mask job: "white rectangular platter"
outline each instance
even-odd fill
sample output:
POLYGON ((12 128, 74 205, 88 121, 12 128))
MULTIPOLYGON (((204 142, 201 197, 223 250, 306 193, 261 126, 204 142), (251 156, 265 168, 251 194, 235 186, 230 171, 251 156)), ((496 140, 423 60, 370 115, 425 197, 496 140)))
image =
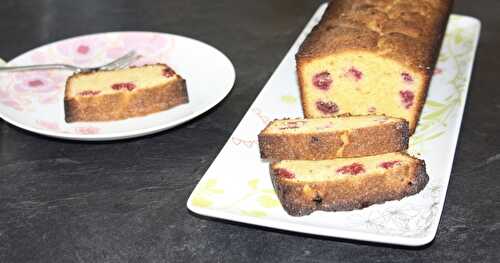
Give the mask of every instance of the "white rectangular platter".
POLYGON ((299 217, 289 216, 282 208, 273 189, 269 174, 268 164, 260 159, 257 138, 258 134, 271 119, 289 117, 302 117, 296 73, 294 56, 307 34, 320 19, 326 7, 322 5, 314 15, 241 121, 228 141, 194 190, 189 199, 187 205, 190 210, 202 215, 279 229, 326 236, 411 246, 423 245, 433 240, 437 231, 449 181, 465 103, 475 53, 481 26, 477 19, 458 15, 451 16, 430 89, 416 133, 411 137, 409 153, 425 160, 430 180, 427 186, 419 194, 402 199, 371 206, 365 209, 346 212, 315 212, 309 216, 299 217))

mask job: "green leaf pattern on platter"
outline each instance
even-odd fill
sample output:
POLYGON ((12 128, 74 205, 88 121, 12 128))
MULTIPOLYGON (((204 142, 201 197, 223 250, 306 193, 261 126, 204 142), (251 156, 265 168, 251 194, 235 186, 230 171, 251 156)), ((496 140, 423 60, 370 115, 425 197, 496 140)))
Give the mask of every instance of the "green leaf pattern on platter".
POLYGON ((262 194, 257 198, 258 202, 262 207, 267 208, 271 208, 278 207, 280 204, 278 200, 273 195, 269 194, 262 194))
POLYGON ((241 213, 242 215, 249 216, 253 217, 262 218, 268 215, 267 214, 267 213, 263 211, 259 210, 242 210, 241 213))
POLYGON ((207 180, 203 183, 203 184, 196 188, 196 192, 191 201, 192 205, 199 207, 206 208, 211 207, 213 204, 212 198, 214 198, 214 195, 220 195, 224 194, 224 190, 221 188, 217 188, 217 179, 211 178, 207 180))
MULTIPOLYGON (((261 186, 261 178, 254 178, 247 181, 247 186, 246 191, 241 191, 245 193, 239 198, 222 206, 218 206, 219 209, 234 209, 238 210, 240 214, 248 216, 258 217, 260 218, 268 215, 267 214, 266 210, 280 207, 280 204, 275 193, 274 189, 265 188, 261 186), (250 209, 240 209, 242 203, 248 201, 256 205, 250 209)), ((212 178, 203 183, 200 187, 195 190, 195 193, 191 201, 192 205, 203 208, 207 208, 212 207, 215 203, 220 203, 223 199, 224 190, 217 187, 217 179, 212 178)))
POLYGON ((213 203, 212 201, 200 195, 196 195, 192 200, 192 204, 198 207, 207 208, 207 207, 211 207, 213 203))
MULTIPOLYGON (((441 53, 438 62, 442 63, 446 62, 451 63, 456 70, 455 75, 447 82, 453 88, 453 92, 443 100, 427 99, 424 108, 424 112, 421 117, 416 133, 411 137, 410 146, 414 147, 420 145, 425 142, 433 140, 446 134, 447 130, 447 124, 451 118, 455 116, 456 110, 461 105, 464 94, 464 85, 466 84, 468 60, 469 60, 473 50, 473 36, 461 28, 456 28, 446 34, 442 49, 447 51, 441 53)), ((451 20, 458 20, 457 16, 452 16, 451 20)))
POLYGON ((294 96, 290 95, 283 95, 285 96, 281 96, 281 101, 287 104, 293 105, 294 104, 299 100, 294 96))

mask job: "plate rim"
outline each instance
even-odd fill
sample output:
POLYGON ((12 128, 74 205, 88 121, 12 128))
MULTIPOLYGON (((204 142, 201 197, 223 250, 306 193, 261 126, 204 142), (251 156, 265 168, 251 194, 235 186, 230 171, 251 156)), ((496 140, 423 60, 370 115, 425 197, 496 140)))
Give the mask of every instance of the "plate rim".
MULTIPOLYGON (((145 136, 167 130, 182 124, 203 114, 214 107, 227 97, 234 87, 236 79, 236 73, 234 65, 227 55, 217 48, 207 43, 197 39, 181 35, 163 32, 147 31, 110 31, 108 32, 102 32, 80 35, 54 41, 31 49, 22 53, 5 63, 5 65, 9 65, 12 61, 28 53, 45 48, 48 46, 83 37, 95 36, 111 34, 137 33, 156 34, 167 35, 176 38, 180 38, 196 42, 207 46, 215 51, 227 62, 230 67, 230 75, 228 78, 228 83, 231 83, 224 91, 220 97, 214 100, 206 106, 183 117, 162 125, 125 132, 116 132, 104 134, 75 134, 46 130, 21 123, 7 116, 0 109, 0 118, 6 122, 21 129, 41 135, 61 139, 77 141, 107 141, 120 140, 145 136)), ((84 122, 88 124, 93 122, 84 122)), ((135 117, 140 118, 145 116, 135 117)), ((178 105, 181 107, 184 105, 178 105)))
MULTIPOLYGON (((480 39, 482 24, 478 18, 466 15, 456 14, 450 14, 452 15, 467 19, 476 24, 477 30, 474 41, 474 47, 472 51, 473 56, 467 74, 468 80, 461 103, 462 107, 457 112, 459 115, 456 121, 460 126, 452 133, 453 141, 452 160, 446 168, 449 174, 443 183, 445 188, 441 192, 439 210, 438 216, 433 221, 429 229, 421 236, 406 237, 387 234, 373 233, 368 233, 360 231, 347 230, 343 230, 336 228, 330 228, 320 227, 313 225, 305 225, 301 223, 295 223, 273 219, 269 219, 245 216, 220 210, 193 206, 192 201, 196 189, 209 171, 213 163, 229 141, 229 138, 224 146, 219 152, 194 188, 187 201, 186 207, 194 213, 204 216, 217 218, 219 219, 268 228, 283 230, 290 233, 296 232, 333 238, 345 239, 397 245, 413 247, 417 247, 425 245, 431 242, 435 239, 446 199, 446 195, 453 166, 455 154, 461 129, 470 83, 480 39)), ((308 23, 313 20, 319 9, 323 8, 328 3, 323 3, 316 11, 308 23)), ((277 68, 281 66, 291 48, 293 48, 294 43, 279 64, 277 68)), ((269 82, 277 71, 275 70, 267 82, 269 82)), ((300 38, 300 34, 296 41, 297 43, 300 38)), ((259 94, 252 103, 258 98, 259 94)), ((243 121, 244 115, 240 121, 243 121)), ((264 87, 269 83, 265 83, 264 87)))

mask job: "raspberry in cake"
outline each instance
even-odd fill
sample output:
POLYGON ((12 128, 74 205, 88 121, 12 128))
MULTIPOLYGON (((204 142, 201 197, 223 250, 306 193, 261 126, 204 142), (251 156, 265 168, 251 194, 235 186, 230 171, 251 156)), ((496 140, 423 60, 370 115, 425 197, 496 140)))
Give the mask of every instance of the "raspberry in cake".
POLYGON ((85 73, 78 73, 67 79, 64 102, 66 122, 89 121, 105 121, 118 120, 145 115, 169 109, 189 102, 185 80, 165 64, 155 64, 116 70, 85 73))

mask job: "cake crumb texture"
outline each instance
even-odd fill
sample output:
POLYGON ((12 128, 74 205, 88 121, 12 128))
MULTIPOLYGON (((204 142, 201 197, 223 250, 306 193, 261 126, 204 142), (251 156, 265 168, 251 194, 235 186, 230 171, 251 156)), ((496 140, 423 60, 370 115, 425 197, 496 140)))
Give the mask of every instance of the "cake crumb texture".
POLYGON ((105 121, 118 120, 145 115, 169 109, 178 105, 188 103, 189 101, 185 80, 165 64, 156 64, 109 71, 100 71, 74 74, 67 80, 64 100, 65 116, 66 122, 89 121, 105 121))

